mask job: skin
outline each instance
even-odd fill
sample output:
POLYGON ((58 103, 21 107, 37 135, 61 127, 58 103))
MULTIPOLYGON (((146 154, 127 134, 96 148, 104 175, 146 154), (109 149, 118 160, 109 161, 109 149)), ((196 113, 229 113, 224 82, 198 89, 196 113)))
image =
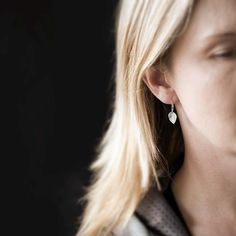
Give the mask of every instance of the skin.
POLYGON ((219 235, 229 236, 236 235, 236 116, 236 0, 230 0, 222 1, 218 0, 200 0, 196 5, 189 25, 185 33, 176 40, 171 55, 171 62, 166 74, 152 68, 147 71, 143 79, 146 84, 155 96, 164 103, 169 104, 174 103, 177 115, 182 128, 185 146, 185 153, 183 165, 174 177, 171 187, 177 203, 188 227, 192 235, 206 236, 219 235), (218 35, 231 32, 226 35, 218 35))

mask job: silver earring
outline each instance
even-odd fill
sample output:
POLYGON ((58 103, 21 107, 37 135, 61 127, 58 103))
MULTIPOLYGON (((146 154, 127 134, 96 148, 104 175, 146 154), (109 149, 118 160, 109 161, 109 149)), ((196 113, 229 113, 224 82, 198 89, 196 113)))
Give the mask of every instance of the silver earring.
POLYGON ((169 112, 168 117, 171 123, 175 124, 176 120, 177 120, 177 116, 175 112, 174 111, 174 104, 171 104, 171 112, 169 112))

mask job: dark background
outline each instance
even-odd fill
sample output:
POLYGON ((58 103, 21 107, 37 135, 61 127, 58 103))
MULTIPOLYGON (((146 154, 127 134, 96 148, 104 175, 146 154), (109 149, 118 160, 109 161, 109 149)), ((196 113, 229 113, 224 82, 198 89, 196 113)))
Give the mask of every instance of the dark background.
POLYGON ((14 96, 11 108, 16 118, 16 146, 12 146, 16 155, 13 159, 9 151, 10 162, 12 162, 10 171, 15 173, 13 184, 9 187, 14 189, 12 205, 16 208, 10 213, 11 227, 7 229, 9 234, 15 228, 20 235, 45 236, 73 236, 76 231, 76 220, 82 211, 82 206, 77 203, 77 199, 82 196, 82 185, 88 183, 89 179, 88 167, 94 157, 94 147, 101 136, 108 113, 109 102, 111 98, 111 81, 113 66, 114 50, 113 31, 115 0, 89 1, 56 0, 52 1, 40 0, 30 0, 1 2, 0 10, 0 41, 1 77, 10 82, 14 96))

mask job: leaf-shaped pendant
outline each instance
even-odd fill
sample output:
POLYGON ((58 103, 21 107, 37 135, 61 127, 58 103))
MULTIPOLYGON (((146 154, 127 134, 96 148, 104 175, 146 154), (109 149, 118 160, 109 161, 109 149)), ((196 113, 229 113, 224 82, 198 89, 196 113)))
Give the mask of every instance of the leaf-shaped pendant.
POLYGON ((176 116, 175 112, 169 112, 168 117, 171 123, 175 124, 175 123, 177 119, 177 114, 176 116))

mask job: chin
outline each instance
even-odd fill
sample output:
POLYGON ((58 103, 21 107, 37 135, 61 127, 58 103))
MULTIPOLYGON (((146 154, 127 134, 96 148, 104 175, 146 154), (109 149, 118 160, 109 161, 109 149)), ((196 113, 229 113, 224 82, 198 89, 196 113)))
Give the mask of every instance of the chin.
POLYGON ((236 137, 235 135, 234 138, 232 138, 230 142, 225 146, 229 148, 226 149, 229 151, 230 155, 231 155, 235 156, 236 159, 236 137))
POLYGON ((234 135, 234 136, 230 138, 226 138, 223 140, 222 141, 218 146, 220 152, 225 153, 227 155, 232 156, 232 155, 236 157, 236 135, 234 135))

